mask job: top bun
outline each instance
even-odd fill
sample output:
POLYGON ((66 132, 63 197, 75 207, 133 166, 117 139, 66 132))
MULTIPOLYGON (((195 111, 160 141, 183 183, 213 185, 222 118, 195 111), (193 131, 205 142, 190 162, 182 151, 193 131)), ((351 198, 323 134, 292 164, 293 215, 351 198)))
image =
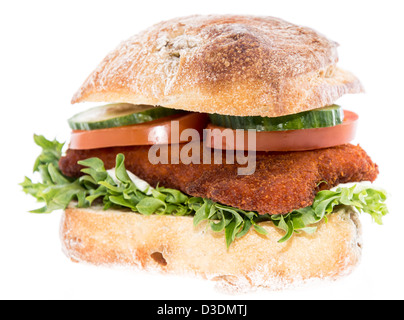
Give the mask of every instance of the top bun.
POLYGON ((309 28, 295 25, 277 18, 269 17, 222 15, 199 16, 195 15, 161 22, 123 42, 105 58, 87 79, 72 99, 72 103, 85 102, 124 102, 138 104, 158 105, 170 108, 201 112, 243 116, 262 116, 273 117, 296 113, 333 104, 342 94, 362 92, 362 87, 358 79, 350 73, 338 68, 337 43, 309 28))

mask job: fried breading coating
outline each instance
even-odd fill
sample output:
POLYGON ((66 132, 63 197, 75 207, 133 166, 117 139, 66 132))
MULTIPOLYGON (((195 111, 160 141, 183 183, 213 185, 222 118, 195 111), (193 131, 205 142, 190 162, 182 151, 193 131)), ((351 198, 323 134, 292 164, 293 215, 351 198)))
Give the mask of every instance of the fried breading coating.
MULTIPOLYGON (((208 198, 216 202, 235 207, 248 211, 255 211, 261 214, 286 214, 295 209, 306 207, 311 205, 317 192, 324 189, 330 189, 341 183, 368 181, 374 181, 378 174, 378 167, 360 146, 349 144, 330 148, 299 152, 257 152, 255 156, 256 164, 256 171, 250 175, 238 175, 237 169, 246 165, 232 164, 226 164, 225 153, 222 153, 223 160, 221 164, 189 164, 150 164, 148 156, 150 146, 117 147, 91 150, 67 150, 66 156, 62 157, 59 164, 62 171, 65 175, 73 177, 80 176, 81 167, 77 161, 93 157, 97 157, 104 161, 106 169, 114 168, 116 155, 122 152, 125 156, 125 167, 130 171, 153 186, 157 185, 180 190, 185 193, 194 196, 208 198)), ((167 152, 171 155, 171 147, 167 152)))

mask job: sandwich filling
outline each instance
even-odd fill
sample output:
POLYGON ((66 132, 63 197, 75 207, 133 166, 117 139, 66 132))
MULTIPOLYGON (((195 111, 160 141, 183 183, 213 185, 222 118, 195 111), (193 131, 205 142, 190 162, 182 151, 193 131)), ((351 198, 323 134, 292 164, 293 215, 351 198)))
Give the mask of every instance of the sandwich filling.
MULTIPOLYGON (((226 164, 224 159, 222 164, 214 164, 212 159, 211 164, 185 164, 181 162, 174 164, 151 164, 148 158, 150 146, 143 146, 121 147, 86 150, 75 150, 69 149, 59 162, 61 172, 68 177, 77 178, 83 175, 83 166, 78 162, 90 158, 98 158, 102 160, 106 169, 114 168, 116 155, 121 153, 125 155, 125 165, 128 170, 147 182, 154 187, 158 185, 175 189, 192 196, 206 198, 225 205, 238 208, 247 211, 255 211, 261 214, 286 214, 294 210, 309 206, 313 203, 316 194, 321 190, 328 190, 342 183, 369 181, 373 182, 378 174, 378 168, 361 147, 348 144, 330 148, 299 152, 257 152, 255 156, 256 168, 254 173, 250 175, 238 175, 238 168, 241 164, 226 164)), ((226 158, 226 153, 221 151, 221 157, 226 158)), ((205 148, 201 142, 200 149, 205 148)), ((169 154, 173 147, 169 147, 169 154)))
POLYGON ((265 230, 259 226, 260 222, 269 221, 286 232, 279 241, 286 241, 296 232, 315 232, 317 223, 333 212, 335 206, 345 205, 354 207, 360 212, 368 212, 378 224, 387 212, 385 191, 358 186, 333 188, 346 183, 373 182, 378 174, 378 167, 361 147, 349 143, 354 135, 358 116, 336 105, 280 117, 240 117, 179 111, 160 107, 126 104, 100 106, 75 115, 68 121, 72 131, 70 144, 66 152, 62 155, 63 144, 56 141, 50 141, 41 136, 35 136, 35 141, 43 150, 33 169, 41 174, 42 182, 35 183, 27 177, 22 184, 24 191, 45 202, 45 206, 33 212, 43 213, 66 208, 74 200, 78 207, 88 207, 96 203, 102 203, 105 209, 116 207, 146 215, 157 214, 193 215, 195 224, 208 219, 213 231, 224 232, 227 247, 237 238, 245 235, 252 226, 257 232, 265 234, 265 230), (246 164, 254 163, 253 170, 240 174, 246 164), (229 161, 229 155, 235 157, 238 161, 229 161), (214 125, 216 130, 204 129, 214 125))

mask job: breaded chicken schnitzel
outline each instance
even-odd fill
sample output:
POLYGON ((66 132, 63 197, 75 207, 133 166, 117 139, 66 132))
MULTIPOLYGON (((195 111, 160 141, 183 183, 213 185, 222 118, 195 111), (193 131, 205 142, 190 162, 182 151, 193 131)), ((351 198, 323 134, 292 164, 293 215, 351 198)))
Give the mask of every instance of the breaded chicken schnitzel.
POLYGON ((331 148, 300 152, 258 152, 255 157, 256 163, 256 169, 253 174, 244 176, 236 174, 239 164, 221 164, 151 164, 148 158, 149 146, 120 147, 89 150, 75 150, 69 149, 59 164, 62 171, 65 175, 73 177, 80 176, 82 167, 76 162, 93 157, 97 157, 104 161, 106 169, 114 168, 115 164, 115 158, 118 153, 123 153, 125 157, 125 164, 127 169, 153 186, 159 185, 164 187, 177 189, 189 195, 206 198, 230 206, 250 211, 255 211, 261 214, 285 214, 297 209, 311 205, 317 192, 324 189, 330 189, 341 183, 368 181, 374 181, 378 174, 378 167, 360 146, 348 144, 331 148))

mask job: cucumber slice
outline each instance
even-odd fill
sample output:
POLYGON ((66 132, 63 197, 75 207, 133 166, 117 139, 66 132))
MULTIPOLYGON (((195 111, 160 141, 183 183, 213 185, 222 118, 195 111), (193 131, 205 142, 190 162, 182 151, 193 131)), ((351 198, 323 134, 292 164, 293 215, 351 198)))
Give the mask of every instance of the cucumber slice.
POLYGON ((212 124, 233 129, 242 129, 246 130, 251 129, 255 129, 258 131, 281 131, 313 128, 328 127, 335 126, 342 123, 344 115, 341 107, 337 105, 333 105, 321 108, 290 115, 275 117, 265 117, 253 116, 249 117, 231 116, 215 114, 210 114, 210 119, 212 124))
POLYGON ((90 130, 107 128, 124 126, 142 123, 152 121, 157 119, 175 114, 183 113, 182 111, 160 107, 156 107, 148 105, 137 105, 126 103, 118 103, 116 104, 109 104, 93 108, 77 114, 68 120, 69 126, 74 130, 90 130))

